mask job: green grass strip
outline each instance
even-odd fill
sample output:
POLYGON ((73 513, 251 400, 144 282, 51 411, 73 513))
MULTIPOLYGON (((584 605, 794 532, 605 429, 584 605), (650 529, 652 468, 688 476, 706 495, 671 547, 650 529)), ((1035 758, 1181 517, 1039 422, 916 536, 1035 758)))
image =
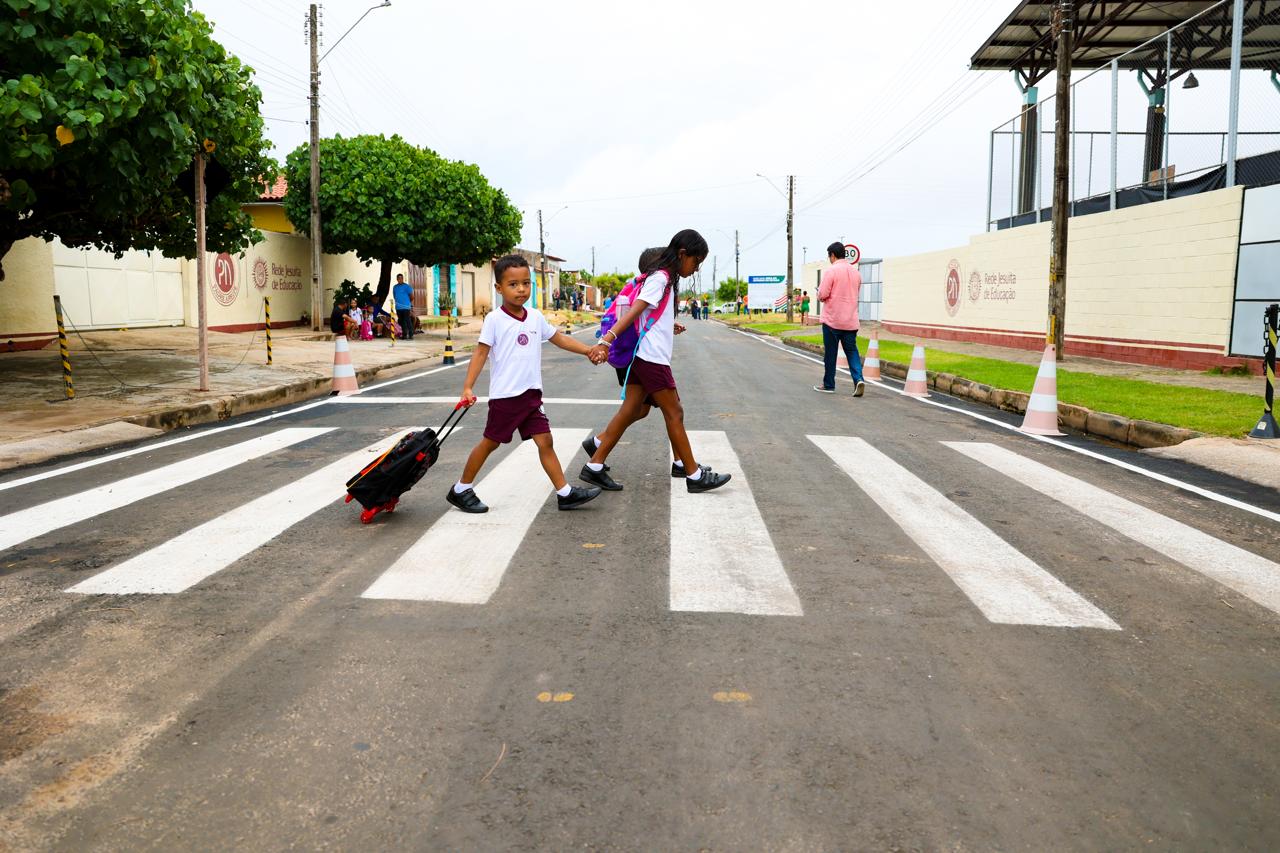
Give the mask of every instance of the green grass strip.
MULTIPOLYGON (((1220 436, 1241 437, 1257 422, 1263 404, 1261 398, 1250 395, 1058 369, 1058 398, 1060 402, 1131 418, 1149 420, 1220 436)), ((999 388, 1031 393, 1038 366, 949 352, 926 347, 927 366, 930 370, 947 373, 999 388)), ((880 357, 884 360, 909 364, 913 347, 901 342, 880 340, 880 357)), ((822 346, 822 335, 808 335, 796 339, 822 346)), ((865 356, 866 343, 859 340, 859 348, 865 356)))

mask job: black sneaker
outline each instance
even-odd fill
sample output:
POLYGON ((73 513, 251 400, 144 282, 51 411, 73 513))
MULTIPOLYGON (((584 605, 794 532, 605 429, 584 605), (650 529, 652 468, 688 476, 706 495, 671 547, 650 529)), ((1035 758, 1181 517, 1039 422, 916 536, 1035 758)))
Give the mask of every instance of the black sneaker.
POLYGON ((461 493, 457 493, 451 485, 446 496, 447 502, 464 512, 477 514, 487 512, 489 508, 478 498, 473 489, 468 489, 461 493))
POLYGON ((732 475, 714 473, 709 466, 698 466, 702 472, 701 478, 697 481, 686 478, 686 485, 688 493, 698 493, 710 491, 727 484, 731 479, 732 475))
POLYGON ((686 475, 683 465, 680 465, 673 462, 671 469, 671 478, 684 478, 686 475))
POLYGON ((593 456, 597 449, 597 445, 595 443, 595 434, 593 433, 582 441, 581 446, 588 456, 589 458, 593 456))
POLYGON ((855 389, 853 393, 853 397, 859 397, 863 396, 865 389, 865 383, 862 381, 858 381, 856 384, 855 389))
POLYGON ((619 491, 623 489, 622 485, 613 480, 609 473, 609 469, 607 465, 600 471, 594 471, 585 464, 580 472, 579 479, 599 487, 604 490, 611 491, 619 491))
POLYGON ((582 505, 596 498, 601 492, 600 488, 591 487, 587 488, 572 486, 569 496, 557 496, 559 510, 569 510, 582 505))

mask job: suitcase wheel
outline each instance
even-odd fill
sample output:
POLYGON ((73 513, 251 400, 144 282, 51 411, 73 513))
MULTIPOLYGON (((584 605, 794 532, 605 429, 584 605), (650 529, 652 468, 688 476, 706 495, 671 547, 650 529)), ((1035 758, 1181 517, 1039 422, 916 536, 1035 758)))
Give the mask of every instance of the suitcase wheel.
POLYGON ((345 498, 344 503, 349 503, 353 500, 353 496, 351 494, 347 494, 345 498))

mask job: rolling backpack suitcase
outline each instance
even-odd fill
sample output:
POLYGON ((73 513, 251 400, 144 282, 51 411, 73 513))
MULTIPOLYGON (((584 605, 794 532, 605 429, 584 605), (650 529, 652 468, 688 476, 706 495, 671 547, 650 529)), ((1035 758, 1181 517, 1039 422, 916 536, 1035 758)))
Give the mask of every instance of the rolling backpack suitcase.
POLYGON ((371 523, 379 512, 392 512, 403 494, 414 486, 437 461, 441 447, 465 414, 468 408, 459 404, 447 418, 438 431, 430 429, 408 433, 393 447, 368 465, 346 482, 347 492, 345 502, 358 501, 364 509, 360 517, 363 524, 371 523))

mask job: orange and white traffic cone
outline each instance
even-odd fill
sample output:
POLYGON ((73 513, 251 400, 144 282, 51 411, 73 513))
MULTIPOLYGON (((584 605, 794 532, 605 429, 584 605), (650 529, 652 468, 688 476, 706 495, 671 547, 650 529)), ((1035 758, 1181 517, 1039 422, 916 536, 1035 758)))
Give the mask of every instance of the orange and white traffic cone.
POLYGON ((347 339, 342 335, 337 335, 336 340, 336 345, 333 370, 333 380, 331 396, 343 396, 358 393, 359 389, 347 339))
POLYGON ((864 379, 868 381, 881 381, 881 368, 879 354, 878 338, 877 333, 873 332, 871 336, 866 355, 863 364, 863 371, 864 379))
POLYGON ((912 358, 905 385, 905 393, 910 396, 922 398, 929 398, 924 346, 916 344, 913 350, 912 358))
POLYGON ((1029 400, 1021 430, 1031 434, 1051 436, 1066 435, 1058 430, 1058 408, 1056 384, 1056 347, 1051 344, 1046 347, 1037 375, 1033 391, 1029 400))

